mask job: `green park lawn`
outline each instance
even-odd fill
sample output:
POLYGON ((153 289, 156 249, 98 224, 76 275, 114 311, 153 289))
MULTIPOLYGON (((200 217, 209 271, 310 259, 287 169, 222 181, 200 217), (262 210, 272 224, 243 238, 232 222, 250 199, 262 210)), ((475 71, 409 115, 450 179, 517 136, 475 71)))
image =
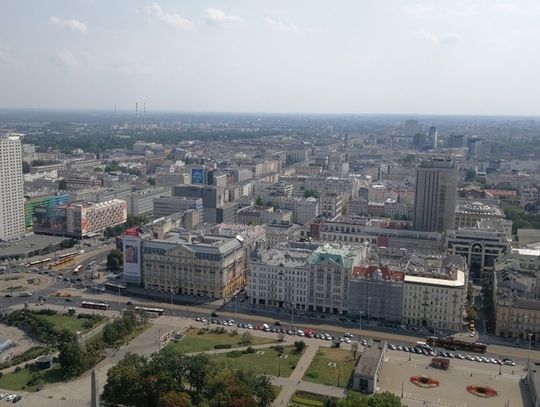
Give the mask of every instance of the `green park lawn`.
POLYGON ((52 315, 36 314, 36 317, 52 324, 56 327, 60 329, 65 329, 73 333, 80 331, 82 334, 88 331, 92 328, 85 328, 85 322, 89 320, 85 318, 78 318, 75 316, 71 316, 59 314, 52 315))
POLYGON ((222 361, 231 365, 231 367, 242 369, 252 369, 265 374, 276 376, 289 377, 296 366, 302 354, 297 352, 293 346, 284 346, 282 356, 276 349, 271 347, 260 349, 254 349, 252 354, 245 351, 234 351, 226 353, 216 354, 214 356, 216 361, 222 361), (281 355, 281 359, 277 357, 281 355))
MULTIPOLYGON (((201 329, 191 328, 186 331, 184 336, 180 341, 176 342, 171 341, 168 346, 169 346, 184 353, 205 352, 204 351, 214 350, 216 345, 220 346, 225 345, 231 345, 231 348, 246 346, 238 343, 242 339, 242 334, 232 335, 230 332, 218 333, 201 329)), ((277 341, 272 338, 265 338, 252 335, 251 346, 272 343, 277 341)))
POLYGON ((20 390, 35 391, 37 387, 36 385, 30 386, 28 384, 29 380, 35 375, 39 376, 41 384, 54 383, 64 380, 65 378, 59 364, 55 364, 52 368, 44 371, 34 371, 24 368, 17 372, 5 374, 0 377, 0 388, 17 391, 20 390))
POLYGON ((339 387, 346 387, 354 370, 355 362, 352 353, 348 350, 332 348, 319 348, 304 376, 303 380, 327 385, 338 386, 339 379, 339 387))

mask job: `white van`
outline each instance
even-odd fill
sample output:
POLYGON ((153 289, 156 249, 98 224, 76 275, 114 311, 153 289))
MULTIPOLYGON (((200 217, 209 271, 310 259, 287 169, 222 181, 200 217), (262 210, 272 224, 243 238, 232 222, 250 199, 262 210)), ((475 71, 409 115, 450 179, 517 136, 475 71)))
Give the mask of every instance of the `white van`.
POLYGON ((264 323, 263 326, 263 330, 267 332, 270 331, 270 328, 268 324, 264 323))

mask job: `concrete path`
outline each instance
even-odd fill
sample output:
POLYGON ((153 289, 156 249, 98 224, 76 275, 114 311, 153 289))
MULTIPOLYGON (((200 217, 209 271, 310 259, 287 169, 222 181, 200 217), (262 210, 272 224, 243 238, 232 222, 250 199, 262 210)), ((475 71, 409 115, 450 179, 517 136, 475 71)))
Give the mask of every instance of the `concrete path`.
POLYGON ((305 349, 303 354, 297 364, 295 369, 291 374, 289 378, 272 378, 273 383, 282 387, 281 391, 274 402, 275 406, 287 405, 288 401, 299 387, 302 382, 302 378, 304 374, 318 350, 318 346, 314 345, 308 345, 305 349))

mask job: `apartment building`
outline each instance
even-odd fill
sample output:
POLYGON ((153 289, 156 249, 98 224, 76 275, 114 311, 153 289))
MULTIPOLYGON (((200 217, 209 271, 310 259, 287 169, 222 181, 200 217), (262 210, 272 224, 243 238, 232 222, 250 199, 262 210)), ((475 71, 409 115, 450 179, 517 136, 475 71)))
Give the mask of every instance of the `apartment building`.
POLYGON ((175 293, 206 297, 213 299, 229 298, 246 286, 247 253, 240 238, 229 238, 221 236, 207 235, 189 235, 177 233, 171 233, 167 239, 159 240, 142 241, 142 267, 144 278, 144 287, 149 290, 175 293))
POLYGON ((310 244, 290 243, 266 250, 257 250, 251 257, 249 264, 247 292, 253 304, 275 307, 340 314, 347 314, 349 305, 349 284, 353 268, 367 256, 367 245, 353 247, 327 244, 322 246, 310 244))
POLYGON ((468 271, 463 256, 416 256, 412 255, 405 268, 403 299, 403 323, 436 329, 460 331, 464 325, 468 271))
POLYGON ((307 296, 309 268, 306 259, 312 254, 310 249, 295 249, 288 246, 282 246, 278 248, 267 250, 257 250, 252 256, 249 262, 246 290, 252 304, 281 308, 290 308, 302 310, 307 310, 307 296))
POLYGON ((0 133, 0 236, 0 240, 8 240, 24 236, 25 230, 24 193, 24 186, 22 170, 22 151, 21 142, 19 136, 11 133, 0 133))
POLYGON ((349 310, 349 291, 350 281, 352 277, 352 271, 359 263, 367 258, 368 249, 368 245, 348 246, 342 246, 334 244, 326 244, 317 248, 312 255, 307 258, 309 272, 307 296, 307 305, 309 311, 313 311, 340 314, 347 314, 349 310))
POLYGON ((368 320, 375 320, 398 323, 402 323, 403 307, 404 272, 382 265, 370 265, 354 267, 349 289, 349 314, 368 320))

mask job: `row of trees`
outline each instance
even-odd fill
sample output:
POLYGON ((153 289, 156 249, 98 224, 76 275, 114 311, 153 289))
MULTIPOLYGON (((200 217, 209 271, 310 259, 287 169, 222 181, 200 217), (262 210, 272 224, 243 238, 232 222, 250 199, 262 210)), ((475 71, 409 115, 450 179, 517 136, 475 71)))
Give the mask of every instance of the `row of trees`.
POLYGON ((137 327, 140 323, 137 318, 133 311, 125 311, 122 317, 111 322, 106 325, 103 330, 102 337, 103 341, 108 345, 112 345, 116 343, 126 336, 132 333, 137 327))
POLYGON ((109 227, 105 230, 104 235, 108 238, 115 237, 123 234, 126 230, 135 226, 139 226, 144 224, 148 222, 148 218, 143 215, 128 215, 125 223, 120 225, 109 227))
POLYGON ((513 221, 512 232, 516 233, 518 229, 526 228, 535 229, 540 229, 540 213, 529 213, 525 212, 523 208, 519 207, 509 207, 505 209, 506 218, 513 221))
POLYGON ((349 391, 346 397, 338 400, 330 399, 325 403, 325 407, 404 407, 400 399, 397 395, 387 392, 377 393, 370 396, 366 396, 354 391, 349 391))
POLYGON ((128 354, 115 366, 108 371, 102 399, 108 402, 137 407, 183 407, 198 406, 268 407, 276 397, 268 376, 240 369, 232 369, 214 361, 206 353, 188 357, 173 348, 167 347, 150 359, 134 354, 128 354))

